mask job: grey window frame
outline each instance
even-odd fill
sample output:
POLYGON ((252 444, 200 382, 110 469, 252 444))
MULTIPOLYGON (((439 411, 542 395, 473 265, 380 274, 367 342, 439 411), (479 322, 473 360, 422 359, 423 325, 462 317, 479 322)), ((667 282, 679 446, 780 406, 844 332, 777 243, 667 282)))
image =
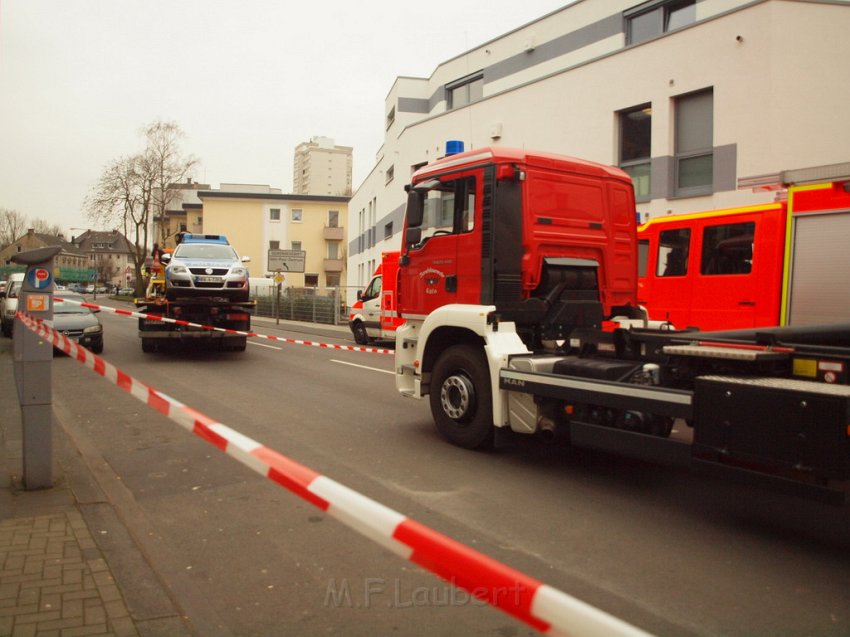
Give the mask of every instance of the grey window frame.
POLYGON ((652 185, 651 162, 652 107, 651 102, 619 111, 618 116, 619 138, 618 146, 619 158, 619 167, 629 174, 632 178, 635 189, 636 202, 643 203, 651 200, 652 185), (648 111, 649 122, 649 137, 646 155, 642 155, 625 159, 626 137, 625 127, 626 118, 632 113, 648 111), (638 183, 635 179, 635 174, 639 172, 641 168, 646 168, 647 181, 645 190, 638 188, 638 183))
POLYGON ((483 99, 483 71, 478 71, 447 84, 445 88, 446 98, 447 110, 451 110, 469 105, 483 99), (464 100, 460 102, 456 99, 462 94, 458 92, 463 89, 464 100), (475 88, 475 94, 472 93, 475 88))
POLYGON ((714 150, 713 146, 714 110, 714 101, 713 88, 708 88, 675 97, 674 112, 674 193, 676 197, 686 197, 712 194, 714 190, 714 150), (683 163, 700 159, 709 159, 711 164, 709 178, 705 183, 683 186, 682 181, 684 174, 682 168, 683 163), (695 104, 694 100, 705 98, 710 96, 710 110, 707 120, 689 121, 683 121, 686 110, 686 103, 695 104), (702 136, 711 137, 701 145, 695 144, 690 138, 702 136), (700 132, 700 126, 705 130, 700 132))
POLYGON ((625 37, 627 46, 641 43, 696 22, 696 10, 697 0, 651 0, 623 12, 625 37), (672 15, 687 7, 693 7, 693 15, 691 19, 681 24, 670 27, 670 20, 672 15), (647 34, 641 37, 635 37, 635 30, 636 20, 649 20, 648 24, 652 27, 647 34))

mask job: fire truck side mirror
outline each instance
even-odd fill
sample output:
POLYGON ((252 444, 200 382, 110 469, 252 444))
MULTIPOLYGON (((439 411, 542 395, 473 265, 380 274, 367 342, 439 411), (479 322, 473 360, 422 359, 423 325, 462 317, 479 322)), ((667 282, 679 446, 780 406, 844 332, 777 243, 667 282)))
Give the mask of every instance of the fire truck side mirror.
POLYGON ((420 227, 408 227, 406 232, 405 241, 407 246, 415 245, 419 243, 421 240, 422 231, 420 227))
POLYGON ((409 228, 421 226, 423 219, 422 201, 420 195, 415 189, 411 189, 408 193, 407 210, 407 221, 409 228))

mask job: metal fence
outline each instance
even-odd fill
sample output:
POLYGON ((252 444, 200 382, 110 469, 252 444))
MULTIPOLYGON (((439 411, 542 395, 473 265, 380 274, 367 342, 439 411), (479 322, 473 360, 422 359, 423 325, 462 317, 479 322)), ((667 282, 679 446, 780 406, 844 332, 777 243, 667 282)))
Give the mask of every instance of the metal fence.
POLYGON ((349 291, 347 287, 324 288, 310 287, 283 287, 278 291, 276 287, 252 290, 251 298, 257 301, 256 315, 266 317, 334 325, 344 325, 348 323, 349 307, 346 301, 349 291))

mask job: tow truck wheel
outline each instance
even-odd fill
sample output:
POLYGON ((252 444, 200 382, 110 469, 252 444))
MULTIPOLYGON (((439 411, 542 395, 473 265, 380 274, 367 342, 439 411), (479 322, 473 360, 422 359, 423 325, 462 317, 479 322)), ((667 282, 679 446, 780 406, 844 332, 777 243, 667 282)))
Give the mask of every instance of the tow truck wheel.
POLYGON ((491 447, 494 437, 491 390, 488 369, 483 352, 468 345, 457 345, 448 349, 438 358, 432 373, 430 396, 431 411, 438 431, 451 443, 464 448, 479 449, 491 447))
POLYGON ((145 353, 153 353, 156 349, 156 343, 155 339, 146 337, 141 338, 142 351, 145 353))

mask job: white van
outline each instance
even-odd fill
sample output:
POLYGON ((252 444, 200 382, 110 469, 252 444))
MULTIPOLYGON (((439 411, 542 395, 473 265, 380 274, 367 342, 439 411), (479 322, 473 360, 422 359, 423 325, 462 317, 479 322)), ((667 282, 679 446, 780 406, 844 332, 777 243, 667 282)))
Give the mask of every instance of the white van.
POLYGON ((266 297, 276 295, 276 284, 272 278, 260 277, 250 277, 249 282, 250 292, 252 297, 266 297))
POLYGON ((0 329, 4 336, 11 337, 13 330, 15 316, 17 309, 17 298, 23 283, 25 274, 21 272, 9 274, 6 280, 6 289, 0 293, 0 329))

